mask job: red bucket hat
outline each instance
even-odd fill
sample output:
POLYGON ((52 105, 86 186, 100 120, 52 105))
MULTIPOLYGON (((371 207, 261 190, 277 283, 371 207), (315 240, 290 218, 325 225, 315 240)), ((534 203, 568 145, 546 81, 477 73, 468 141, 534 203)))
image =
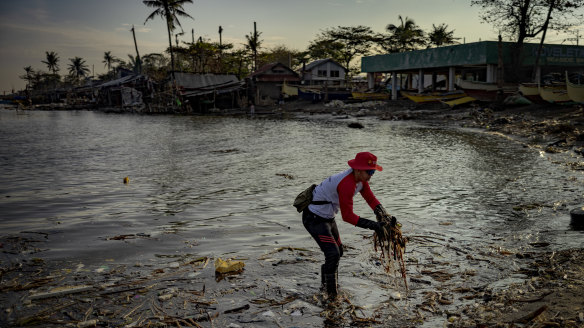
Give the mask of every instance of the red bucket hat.
POLYGON ((356 155, 355 159, 348 160, 348 164, 351 168, 359 170, 375 170, 382 171, 383 169, 381 166, 377 165, 377 157, 369 152, 361 152, 356 155))

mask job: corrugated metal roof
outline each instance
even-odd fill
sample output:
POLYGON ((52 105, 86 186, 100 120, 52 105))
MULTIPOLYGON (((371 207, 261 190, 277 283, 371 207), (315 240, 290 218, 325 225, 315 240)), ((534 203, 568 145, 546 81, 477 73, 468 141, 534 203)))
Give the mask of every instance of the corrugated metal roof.
POLYGON ((189 89, 196 89, 217 86, 239 82, 238 78, 234 75, 227 75, 205 74, 196 74, 179 72, 175 72, 175 79, 177 84, 180 88, 189 89))
POLYGON ((96 87, 102 88, 103 87, 117 86, 137 80, 146 77, 143 75, 129 75, 118 79, 106 82, 96 87))
POLYGON ((314 61, 310 63, 303 68, 303 71, 307 71, 311 70, 315 67, 319 66, 328 62, 331 62, 343 68, 345 68, 331 58, 326 58, 328 59, 322 59, 314 61))

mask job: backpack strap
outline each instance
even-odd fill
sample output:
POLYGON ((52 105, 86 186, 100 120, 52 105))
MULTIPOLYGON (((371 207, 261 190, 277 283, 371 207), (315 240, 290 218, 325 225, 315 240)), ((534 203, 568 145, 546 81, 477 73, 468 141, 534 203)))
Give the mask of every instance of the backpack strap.
POLYGON ((309 204, 320 205, 330 204, 333 202, 327 201, 313 201, 309 204))

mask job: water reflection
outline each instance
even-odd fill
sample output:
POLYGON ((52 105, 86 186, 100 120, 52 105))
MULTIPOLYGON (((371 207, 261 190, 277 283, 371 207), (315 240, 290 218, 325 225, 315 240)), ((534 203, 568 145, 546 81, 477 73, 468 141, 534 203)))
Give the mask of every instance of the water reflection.
MULTIPOLYGON (((347 160, 359 151, 374 151, 385 169, 371 181, 372 189, 385 206, 404 223, 404 231, 414 234, 438 234, 461 248, 483 248, 497 245, 512 249, 544 240, 554 247, 567 248, 579 245, 570 233, 569 218, 557 214, 582 201, 582 177, 541 158, 537 153, 500 137, 474 131, 421 126, 405 122, 392 122, 363 119, 366 129, 349 129, 343 121, 298 121, 203 117, 112 115, 90 112, 31 112, 24 116, 0 110, 0 224, 4 233, 17 233, 23 229, 40 231, 57 226, 66 233, 70 244, 83 241, 87 233, 80 230, 91 228, 95 237, 112 234, 105 229, 115 229, 117 234, 142 232, 171 233, 178 239, 197 240, 200 253, 235 252, 245 257, 261 252, 256 245, 299 244, 310 242, 291 203, 295 195, 306 186, 345 169, 347 160), (513 208, 540 203, 538 208, 517 211, 513 208), (132 180, 128 186, 121 182, 126 175, 132 180)), ((347 244, 363 242, 350 226, 340 225, 347 244)), ((357 214, 372 215, 364 202, 356 202, 357 214)), ((68 256, 80 250, 66 250, 68 256)), ((168 242, 162 247, 177 248, 168 242)))

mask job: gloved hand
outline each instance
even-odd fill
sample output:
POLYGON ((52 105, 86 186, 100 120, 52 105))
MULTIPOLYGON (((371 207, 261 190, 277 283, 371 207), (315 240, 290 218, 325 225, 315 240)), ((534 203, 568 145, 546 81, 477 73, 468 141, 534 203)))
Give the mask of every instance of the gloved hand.
POLYGON ((389 215, 382 205, 378 204, 374 210, 374 212, 379 222, 389 222, 390 227, 394 227, 397 225, 397 221, 396 217, 389 215))
POLYGON ((389 215, 388 214, 387 212, 381 204, 380 204, 375 207, 374 212, 376 216, 378 221, 382 221, 383 217, 384 218, 389 215))
POLYGON ((380 235, 385 233, 388 228, 388 226, 387 228, 388 223, 383 221, 381 222, 377 222, 363 218, 360 217, 356 225, 358 227, 373 230, 380 235))
POLYGON ((390 219, 389 224, 391 227, 395 227, 397 224, 397 218, 395 216, 391 216, 389 217, 390 219))

